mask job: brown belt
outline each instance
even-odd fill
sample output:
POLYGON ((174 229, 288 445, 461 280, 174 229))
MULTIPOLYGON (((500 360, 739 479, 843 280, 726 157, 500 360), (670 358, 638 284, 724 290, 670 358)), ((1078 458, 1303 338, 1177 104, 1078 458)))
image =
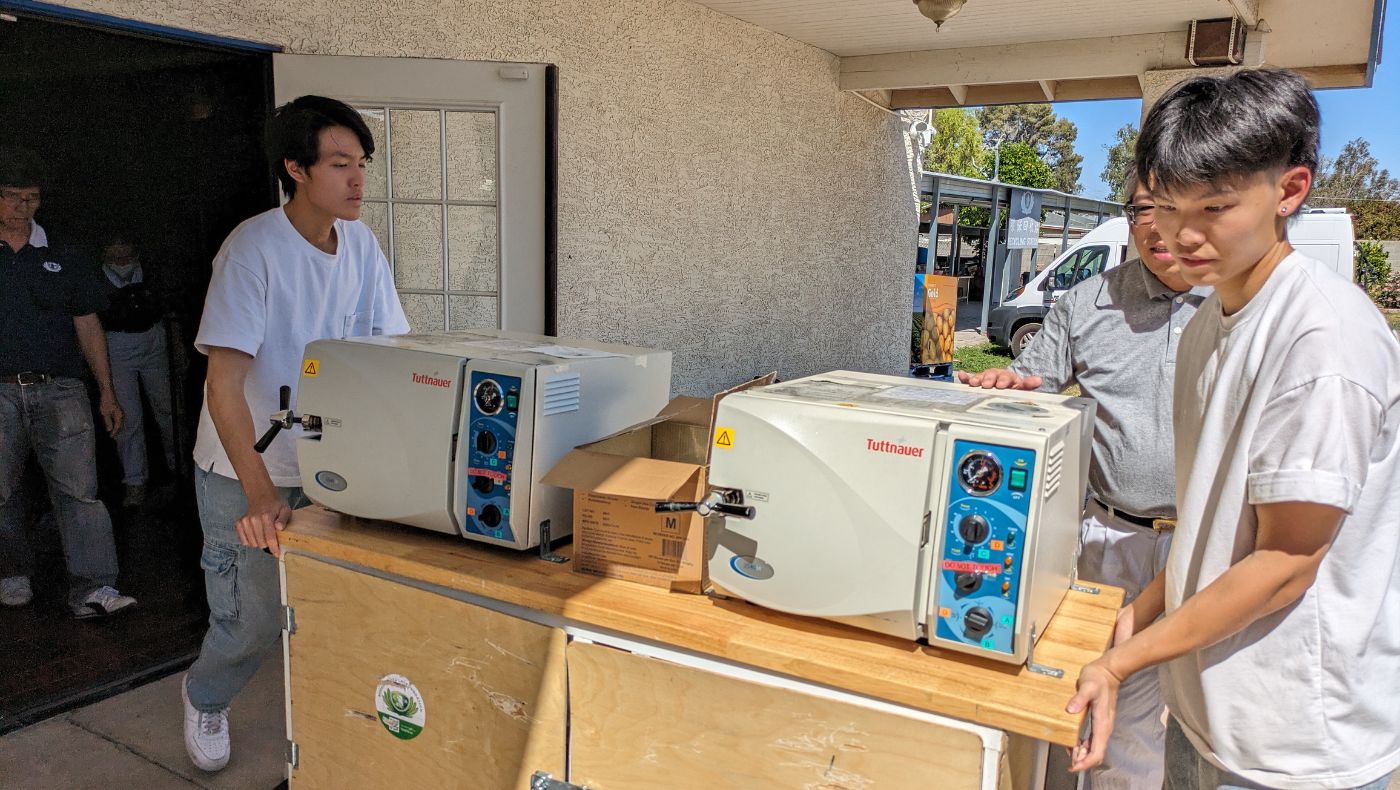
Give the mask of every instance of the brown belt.
POLYGON ((40 383, 46 383, 54 380, 54 377, 44 373, 30 372, 21 372, 21 373, 9 375, 0 375, 0 383, 13 384, 17 384, 24 386, 40 383))
POLYGON ((1151 529, 1158 532, 1173 531, 1178 521, 1174 518, 1165 518, 1142 516, 1136 515, 1113 507, 1097 498, 1093 499, 1097 503, 1115 517, 1119 519, 1135 525, 1151 529))

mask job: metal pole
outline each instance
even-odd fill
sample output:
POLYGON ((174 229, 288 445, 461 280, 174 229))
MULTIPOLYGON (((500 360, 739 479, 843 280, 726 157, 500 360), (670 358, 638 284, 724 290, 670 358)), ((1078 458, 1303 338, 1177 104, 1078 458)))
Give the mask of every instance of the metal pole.
POLYGON ((994 167, 993 182, 999 183, 999 174, 1000 148, 1005 138, 999 138, 996 143, 994 149, 994 167))
POLYGON ((960 218, 960 206, 954 203, 953 214, 952 236, 950 246, 950 262, 949 271, 952 276, 961 276, 960 267, 960 232, 959 228, 960 218))
POLYGON ((1062 239, 1060 252, 1062 253, 1067 249, 1068 245, 1070 224, 1071 208, 1070 198, 1066 195, 1064 206, 1064 224, 1062 232, 1062 239))
POLYGON ((984 280, 980 329, 985 338, 988 334, 990 302, 993 284, 993 276, 998 270, 996 263, 1000 239, 997 228, 1000 220, 1001 202, 1001 188, 993 186, 993 207, 990 224, 988 230, 990 245, 985 263, 983 268, 984 280))
POLYGON ((928 251, 926 258, 926 274, 934 272, 937 267, 937 260, 939 225, 939 217, 941 198, 941 178, 934 176, 932 190, 932 200, 930 208, 930 225, 928 251))

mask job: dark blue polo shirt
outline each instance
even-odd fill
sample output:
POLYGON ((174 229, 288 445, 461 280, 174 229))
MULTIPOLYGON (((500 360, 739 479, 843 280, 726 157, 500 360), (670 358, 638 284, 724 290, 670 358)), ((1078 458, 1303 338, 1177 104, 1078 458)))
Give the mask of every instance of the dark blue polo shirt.
POLYGON ((0 375, 34 372, 78 378, 85 377, 87 367, 78 344, 72 318, 95 313, 107 307, 100 276, 95 267, 70 248, 51 246, 43 229, 35 223, 28 243, 17 252, 0 240, 0 375))

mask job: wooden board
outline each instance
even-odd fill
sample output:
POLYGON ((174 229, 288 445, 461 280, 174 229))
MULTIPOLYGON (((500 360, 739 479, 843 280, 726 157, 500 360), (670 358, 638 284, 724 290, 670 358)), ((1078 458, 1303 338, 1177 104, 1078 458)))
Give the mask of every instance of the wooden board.
POLYGON ((786 689, 770 687, 593 644, 574 642, 567 649, 570 692, 571 782, 596 790, 786 790, 793 788, 857 790, 880 787, 935 787, 941 790, 975 790, 982 786, 982 743, 978 734, 786 689))
POLYGON ((291 773, 292 788, 397 787, 529 788, 529 777, 536 769, 563 776, 566 737, 565 636, 561 631, 292 553, 285 558, 288 598, 295 611, 297 632, 290 637, 291 737, 299 746, 299 767, 291 773), (411 739, 396 738, 381 723, 376 708, 378 683, 390 673, 409 679, 423 695, 423 730, 411 739))
POLYGON ((572 573, 569 566, 542 562, 532 552, 516 552, 398 525, 360 520, 317 508, 298 510, 282 542, 292 550, 312 552, 563 617, 597 628, 607 629, 865 695, 1063 745, 1075 744, 1081 718, 1064 712, 1080 668, 1106 650, 1122 592, 1106 586, 1098 596, 1071 591, 1036 648, 1036 662, 1065 670, 1065 677, 1057 679, 1029 672, 1025 667, 963 655, 814 618, 788 615, 733 600, 723 601, 572 573))

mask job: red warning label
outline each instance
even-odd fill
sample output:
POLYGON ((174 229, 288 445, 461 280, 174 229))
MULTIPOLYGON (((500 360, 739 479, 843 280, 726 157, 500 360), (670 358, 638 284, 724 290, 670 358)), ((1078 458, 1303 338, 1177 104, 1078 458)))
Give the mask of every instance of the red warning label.
POLYGON ((469 475, 487 477, 498 483, 503 483, 507 478, 506 474, 495 469, 479 468, 472 467, 468 469, 469 475))
POLYGON ((946 560, 946 559, 942 561, 942 570, 958 572, 972 572, 987 575, 997 575, 1001 570, 1000 566, 996 564, 979 563, 967 561, 946 560))

